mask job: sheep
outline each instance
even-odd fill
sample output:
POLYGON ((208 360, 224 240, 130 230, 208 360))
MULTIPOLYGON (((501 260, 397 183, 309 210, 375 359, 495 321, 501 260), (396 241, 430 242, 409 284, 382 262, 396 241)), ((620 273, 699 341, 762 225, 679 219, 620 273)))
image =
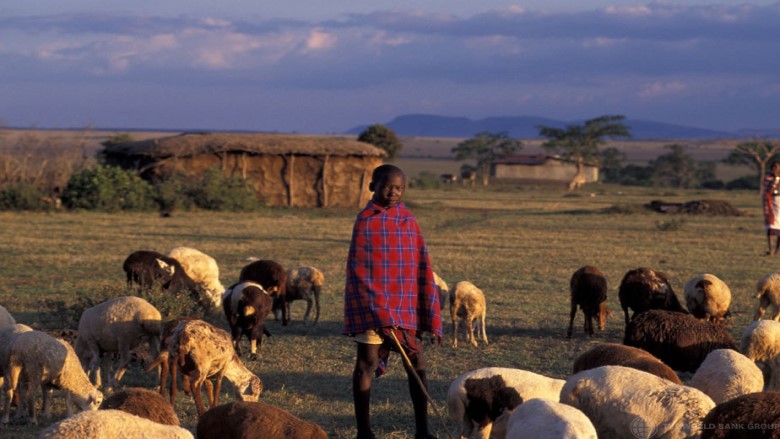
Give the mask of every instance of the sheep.
MULTIPOLYGON (((4 368, 8 361, 10 346, 17 334, 32 331, 33 329, 26 325, 17 323, 0 328, 0 388, 4 383, 4 368)), ((14 398, 17 405, 21 402, 15 389, 10 389, 14 391, 14 398)), ((23 406, 19 406, 17 410, 17 416, 24 412, 23 406)))
POLYGON ((15 324, 16 322, 12 315, 8 312, 6 308, 1 305, 0 306, 0 328, 1 328, 15 324))
POLYGON ((756 290, 756 297, 759 301, 753 320, 761 320, 768 307, 772 306, 772 312, 770 318, 772 320, 780 321, 780 272, 774 272, 766 275, 757 281, 756 290))
POLYGON ((507 427, 506 439, 527 439, 550 438, 583 439, 597 439, 596 429, 586 415, 579 410, 571 406, 557 402, 536 398, 524 402, 513 411, 508 420, 507 427))
POLYGON ((320 426, 312 422, 302 420, 294 416, 287 411, 261 402, 251 402, 237 401, 218 406, 210 409, 201 416, 197 424, 196 431, 198 438, 247 438, 256 437, 266 439, 327 439, 328 435, 320 426))
POLYGON ((148 389, 135 387, 136 388, 127 388, 109 395, 100 405, 99 410, 120 410, 161 424, 179 426, 180 422, 172 406, 158 393, 148 389))
POLYGON ((491 434, 501 439, 506 431, 506 424, 512 409, 525 400, 536 398, 558 401, 560 392, 565 382, 564 380, 551 378, 525 370, 499 367, 489 367, 473 370, 462 374, 450 383, 447 395, 447 407, 451 419, 462 426, 461 437, 469 437, 476 432, 479 437, 486 438, 491 434))
POLYGON ((239 282, 251 281, 261 285, 265 291, 269 293, 276 301, 275 306, 281 309, 282 319, 282 326, 288 325, 289 317, 286 302, 286 297, 287 273, 283 266, 277 262, 272 260, 256 260, 243 267, 239 275, 239 282))
POLYGON ((178 426, 161 424, 120 410, 101 410, 92 412, 83 412, 55 423, 40 432, 39 439, 140 439, 155 438, 178 439, 194 439, 193 435, 187 430, 178 426))
POLYGON ((573 331, 573 324, 578 305, 584 315, 584 329, 590 336, 594 336, 593 323, 595 317, 598 321, 598 326, 600 331, 604 330, 607 316, 611 316, 611 312, 607 309, 607 297, 608 283, 606 278, 602 272, 595 267, 587 265, 580 268, 574 272, 570 280, 571 306, 569 327, 567 333, 567 338, 571 338, 573 331))
POLYGON ((189 277, 180 263, 175 259, 153 251, 140 250, 132 253, 126 258, 123 264, 123 270, 125 271, 128 288, 136 284, 143 290, 149 290, 157 287, 172 294, 178 294, 182 291, 186 291, 200 304, 210 305, 211 301, 210 296, 204 288, 189 277))
POLYGON ((761 370, 750 359, 736 351, 729 349, 718 349, 709 353, 704 361, 691 378, 689 385, 700 390, 709 396, 717 404, 742 395, 762 391, 764 386, 764 380, 761 370))
MULTIPOLYGON (((168 382, 168 375, 170 371, 171 358, 168 351, 172 340, 173 333, 180 323, 184 321, 196 320, 196 317, 188 316, 184 316, 168 321, 163 325, 161 333, 161 341, 158 352, 158 356, 154 359, 145 367, 145 371, 148 372, 159 367, 160 368, 159 379, 159 391, 161 396, 165 396, 165 392, 168 382)), ((189 389, 189 380, 185 375, 183 378, 183 385, 185 389, 189 389)), ((176 375, 171 377, 172 386, 176 386, 176 375)))
POLYGON ((694 372, 710 352, 716 349, 731 349, 736 350, 736 345, 734 340, 727 330, 711 322, 699 320, 688 314, 661 310, 650 310, 638 314, 634 317, 626 328, 623 344, 646 350, 676 371, 687 371, 694 372))
POLYGON ((31 424, 37 424, 37 417, 34 400, 36 386, 40 385, 43 391, 43 416, 47 418, 51 415, 51 399, 47 389, 52 387, 65 390, 68 400, 67 406, 68 416, 73 412, 69 400, 73 399, 81 410, 96 410, 103 400, 103 395, 91 383, 81 366, 74 350, 67 342, 56 339, 43 332, 35 330, 16 334, 9 347, 8 361, 4 366, 6 398, 2 423, 6 425, 9 421, 10 404, 14 391, 17 387, 21 375, 23 374, 28 388, 21 394, 26 401, 24 405, 31 410, 31 424))
POLYGON ((266 316, 272 311, 273 299, 260 284, 252 282, 243 282, 231 286, 227 289, 222 301, 225 314, 231 330, 233 345, 237 355, 241 355, 240 344, 241 335, 246 335, 250 342, 250 360, 257 360, 257 351, 261 348, 263 334, 267 333, 264 322, 266 316))
MULTIPOLYGON (((262 381, 241 362, 233 347, 229 334, 225 331, 201 320, 191 320, 180 323, 174 331, 169 349, 169 355, 174 359, 172 375, 179 369, 183 375, 188 375, 190 380, 190 392, 194 397, 199 417, 205 411, 201 391, 203 384, 206 383, 210 407, 217 406, 223 376, 235 386, 237 397, 244 401, 257 401, 263 389, 262 381), (209 378, 215 377, 216 384, 213 388, 209 378)), ((171 402, 173 406, 176 393, 176 386, 171 387, 171 402)))
POLYGON ((457 349, 458 335, 458 322, 462 319, 466 329, 466 340, 476 347, 478 344, 474 333, 473 322, 477 320, 477 329, 485 345, 488 344, 485 321, 486 317, 486 303, 484 293, 472 283, 468 281, 461 281, 456 284, 454 290, 450 296, 450 311, 453 328, 453 338, 452 347, 457 349))
POLYGON ((180 263, 185 273, 195 282, 200 284, 206 291, 214 310, 221 308, 221 298, 226 288, 221 283, 219 277, 219 268, 216 260, 212 257, 196 249, 187 247, 177 247, 168 252, 168 257, 175 259, 180 263))
POLYGON ((751 323, 743 332, 741 336, 740 352, 752 361, 763 363, 767 369, 768 376, 765 376, 765 389, 775 391, 780 390, 780 322, 773 320, 759 320, 751 323))
MULTIPOLYGON (((290 317, 290 303, 295 300, 304 300, 308 303, 304 316, 304 323, 308 324, 313 305, 315 309, 314 325, 318 323, 320 315, 320 299, 321 293, 324 283, 324 276, 322 272, 316 268, 311 266, 303 266, 290 269, 287 274, 285 301, 287 308, 287 313, 290 317)), ((274 315, 281 311, 277 300, 274 304, 274 315)))
POLYGON ((449 300, 449 287, 447 283, 435 272, 433 272, 434 283, 438 287, 439 291, 439 298, 440 310, 443 310, 445 305, 449 300))
POLYGON ((78 332, 75 349, 82 364, 88 370, 93 383, 99 387, 103 381, 108 389, 118 384, 123 376, 130 361, 130 351, 147 340, 154 356, 159 348, 162 326, 161 314, 155 307, 142 298, 131 296, 124 296, 105 301, 84 311, 79 321, 78 332), (108 377, 111 357, 105 353, 119 353, 119 360, 112 378, 101 381, 101 372, 108 377), (101 369, 101 358, 103 365, 101 369))
POLYGON ((697 389, 677 384, 643 371, 621 366, 603 366, 579 372, 570 376, 561 390, 560 401, 579 409, 590 419, 601 439, 623 439, 633 437, 635 432, 643 433, 642 437, 649 437, 649 433, 655 438, 689 438, 696 437, 701 433, 702 419, 715 405, 711 398, 697 389))
POLYGON ((619 287, 619 300, 625 316, 625 323, 627 326, 629 322, 628 309, 633 309, 633 316, 650 309, 658 309, 686 313, 676 296, 664 273, 648 268, 639 268, 628 271, 624 276, 619 287))
POLYGON ((742 395, 718 404, 703 419, 702 439, 753 438, 777 438, 780 424, 780 392, 761 392, 742 395))
POLYGON ((719 324, 724 324, 727 318, 731 316, 729 308, 731 301, 731 292, 727 284, 715 276, 710 274, 700 274, 693 277, 684 284, 684 295, 687 309, 694 317, 707 320, 719 324))
POLYGON ((646 351, 635 347, 627 346, 615 343, 602 343, 586 351, 578 356, 573 365, 573 373, 577 373, 581 371, 591 369, 602 366, 613 365, 629 367, 647 372, 670 381, 676 384, 682 384, 678 375, 668 366, 659 359, 646 351))

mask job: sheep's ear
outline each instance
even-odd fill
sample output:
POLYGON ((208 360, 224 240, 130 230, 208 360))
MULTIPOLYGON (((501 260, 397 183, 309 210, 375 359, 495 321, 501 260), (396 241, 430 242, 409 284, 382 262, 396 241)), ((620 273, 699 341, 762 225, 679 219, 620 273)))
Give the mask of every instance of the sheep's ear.
POLYGON ((244 309, 244 316, 249 316, 254 315, 256 311, 255 307, 251 306, 246 306, 244 309))
POLYGON ((173 275, 175 271, 175 266, 171 265, 160 259, 156 259, 156 261, 159 267, 170 275, 173 275))

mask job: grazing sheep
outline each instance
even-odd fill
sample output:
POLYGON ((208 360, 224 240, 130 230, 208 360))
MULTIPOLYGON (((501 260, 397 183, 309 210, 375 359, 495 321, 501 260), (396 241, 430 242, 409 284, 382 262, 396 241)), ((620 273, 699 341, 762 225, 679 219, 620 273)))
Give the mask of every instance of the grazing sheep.
POLYGON ((646 351, 638 348, 615 343, 602 343, 579 355, 574 363, 573 369, 573 373, 577 373, 581 371, 603 366, 612 365, 629 367, 647 372, 670 381, 676 384, 682 384, 678 375, 668 366, 659 359, 646 351))
POLYGON ((629 271, 625 274, 619 287, 619 300, 624 313, 626 326, 629 322, 628 309, 633 309, 632 317, 646 310, 657 309, 686 313, 676 296, 664 273, 648 268, 638 268, 629 271))
MULTIPOLYGON (((33 329, 26 325, 17 323, 0 328, 0 389, 4 383, 4 370, 8 362, 8 358, 11 344, 17 334, 32 331, 33 329)), ((17 389, 11 389, 14 393, 15 402, 18 404, 22 402, 18 397, 17 389)), ((16 413, 17 415, 21 415, 24 411, 23 407, 19 406, 16 413)))
POLYGON ((1 328, 15 324, 16 322, 12 315, 8 312, 6 308, 1 305, 0 306, 0 328, 1 328))
POLYGON ((43 391, 43 416, 48 418, 51 413, 51 396, 46 389, 51 388, 63 389, 68 397, 67 410, 69 416, 72 412, 70 401, 72 398, 81 410, 96 410, 103 399, 103 395, 90 382, 73 349, 67 342, 56 339, 41 331, 30 331, 17 334, 13 339, 9 348, 8 361, 4 366, 4 374, 7 381, 4 388, 6 396, 2 423, 7 424, 9 421, 10 405, 12 397, 22 375, 28 388, 21 394, 26 400, 24 405, 31 410, 31 424, 38 424, 34 400, 35 390, 39 385, 43 391))
POLYGON ((750 359, 736 351, 729 349, 718 349, 711 352, 697 370, 690 381, 689 385, 700 390, 712 398, 715 403, 719 404, 735 397, 764 390, 764 380, 761 370, 750 359))
POLYGON ((449 287, 445 281, 435 272, 433 272, 434 282, 439 289, 439 299, 440 309, 444 310, 443 309, 445 305, 449 300, 449 287))
POLYGON ((775 320, 780 320, 780 272, 774 272, 766 275, 757 282, 756 289, 756 296, 759 300, 758 306, 753 320, 760 320, 768 307, 772 306, 772 311, 770 319, 775 320))
POLYGON ((710 352, 716 349, 736 349, 736 345, 734 340, 727 330, 711 322, 699 320, 689 314, 660 310, 651 310, 636 314, 627 326, 625 331, 624 344, 644 349, 662 361, 674 370, 694 372, 710 352))
POLYGON ((277 262, 272 260, 256 260, 243 267, 239 275, 239 282, 251 281, 261 285, 265 291, 273 297, 277 303, 273 304, 282 311, 282 323, 284 327, 288 324, 289 318, 286 303, 286 297, 287 273, 283 266, 277 262))
POLYGON ((163 398, 159 393, 143 388, 128 388, 113 393, 106 398, 100 406, 98 410, 110 410, 114 409, 123 411, 161 424, 178 426, 180 423, 178 418, 170 403, 163 398))
MULTIPOLYGON (((159 355, 145 367, 145 371, 148 372, 158 367, 160 368, 159 379, 160 395, 165 396, 165 390, 168 384, 168 375, 170 371, 171 359, 168 351, 172 341, 172 336, 175 330, 181 322, 185 321, 196 320, 196 317, 184 316, 168 321, 163 325, 161 335, 161 342, 159 348, 159 355)), ((189 389, 189 381, 185 375, 183 385, 185 389, 189 389)), ((171 378, 172 386, 176 386, 176 375, 171 378)))
POLYGON ((776 391, 780 390, 780 322, 773 320, 759 320, 751 323, 743 332, 741 336, 741 342, 740 351, 749 359, 755 362, 760 362, 766 367, 768 376, 765 376, 765 389, 776 391))
POLYGON ((598 327, 600 331, 604 330, 607 316, 611 316, 611 312, 607 309, 607 295, 608 285, 607 280, 601 271, 592 266, 587 265, 575 271, 570 280, 571 305, 570 320, 566 337, 571 338, 573 331, 573 324, 578 306, 582 311, 584 315, 584 329, 590 336, 594 336, 593 323, 594 318, 598 320, 598 327))
POLYGON ((260 402, 233 402, 211 408, 202 415, 197 424, 197 438, 249 438, 278 439, 327 439, 328 435, 320 426, 314 423, 297 418, 285 410, 260 402))
POLYGON ((597 439, 596 429, 586 415, 579 410, 571 406, 557 402, 537 398, 525 401, 512 412, 507 423, 506 439, 530 439, 549 438, 572 439, 597 439))
POLYGON ((231 286, 227 289, 222 301, 225 314, 231 330, 233 344, 236 354, 240 356, 240 339, 242 335, 246 335, 250 342, 250 360, 257 360, 257 351, 261 348, 263 334, 267 333, 264 322, 266 316, 272 311, 273 299, 260 284, 252 282, 242 282, 231 286))
POLYGON ((703 419, 702 439, 713 439, 748 438, 755 439, 768 438, 778 438, 778 428, 780 424, 780 392, 762 392, 743 395, 718 404, 703 419))
MULTIPOLYGON (((297 300, 305 300, 307 304, 306 310, 304 316, 304 323, 308 324, 313 305, 315 309, 314 325, 316 325, 320 316, 320 299, 321 293, 324 283, 324 276, 322 272, 316 268, 311 266, 303 266, 290 269, 287 274, 285 301, 287 308, 287 313, 290 317, 290 302, 297 300)), ((274 315, 281 311, 277 300, 274 304, 274 315)))
POLYGON ((161 314, 155 307, 142 298, 131 296, 124 296, 105 301, 84 311, 80 318, 75 349, 82 364, 89 372, 90 377, 96 386, 100 386, 102 381, 110 388, 118 384, 123 376, 130 361, 130 351, 144 342, 148 342, 155 357, 159 347, 162 327, 161 314), (118 353, 119 359, 114 376, 108 379, 112 356, 106 353, 118 353), (106 376, 105 382, 101 378, 101 373, 106 376))
POLYGON ((581 410, 592 422, 600 439, 622 439, 637 437, 633 433, 637 431, 652 432, 652 438, 695 438, 701 433, 702 419, 715 405, 709 396, 694 388, 676 384, 651 374, 631 368, 619 366, 603 366, 580 372, 569 377, 560 394, 562 403, 568 404, 581 410))
POLYGON ((178 439, 193 439, 193 435, 187 430, 178 426, 161 424, 120 410, 100 410, 92 412, 83 412, 55 423, 43 430, 39 435, 39 439, 144 439, 155 438, 178 439))
POLYGON ((731 291, 725 282, 713 275, 709 274, 700 274, 690 279, 684 286, 684 295, 687 309, 694 317, 707 320, 722 325, 731 314, 729 308, 731 301, 731 291))
POLYGON ((456 378, 450 385, 447 396, 447 405, 451 419, 462 426, 461 437, 471 437, 475 432, 478 437, 486 438, 491 434, 498 438, 504 438, 507 421, 512 410, 523 401, 538 398, 557 401, 565 381, 548 377, 525 370, 499 367, 489 367, 466 372, 456 378))
POLYGON ((132 253, 124 260, 123 269, 126 274, 128 289, 135 283, 143 290, 148 290, 158 286, 164 291, 174 294, 178 294, 183 291, 188 292, 194 300, 203 305, 210 306, 212 302, 208 293, 204 288, 189 277, 180 263, 175 259, 153 251, 140 250, 132 253))
POLYGON ((466 340, 476 347, 478 344, 474 332, 475 328, 480 334, 481 338, 486 346, 488 343, 485 321, 486 317, 486 304, 485 297, 482 291, 469 281, 461 281, 456 284, 454 290, 450 296, 450 311, 453 328, 453 338, 452 347, 457 349, 458 335, 458 321, 463 320, 466 330, 466 340), (472 327, 475 320, 477 321, 476 328, 472 327))
MULTIPOLYGON (((257 401, 263 388, 261 380, 244 366, 234 349, 229 334, 225 331, 200 320, 191 320, 180 323, 174 331, 169 349, 169 355, 174 359, 171 374, 175 375, 177 367, 183 375, 188 375, 190 380, 190 392, 194 398, 199 416, 205 411, 201 390, 204 383, 206 384, 210 408, 218 404, 219 394, 223 376, 235 386, 237 397, 244 401, 257 401), (216 382, 214 387, 208 379, 214 377, 216 382)), ((171 387, 171 404, 175 401, 176 387, 171 387)))
POLYGON ((185 273, 195 282, 201 285, 207 291, 212 307, 218 310, 221 306, 221 298, 226 288, 221 283, 219 277, 219 268, 216 260, 212 257, 196 249, 187 247, 176 247, 169 252, 168 256, 178 261, 181 265, 185 273))

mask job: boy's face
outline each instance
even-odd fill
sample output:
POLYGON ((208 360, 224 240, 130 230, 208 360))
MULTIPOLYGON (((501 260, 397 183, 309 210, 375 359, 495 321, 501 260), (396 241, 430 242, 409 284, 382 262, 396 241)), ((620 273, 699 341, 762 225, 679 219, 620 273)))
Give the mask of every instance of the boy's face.
POLYGON ((382 207, 388 208, 396 206, 400 202, 405 190, 405 178, 402 174, 392 173, 387 175, 383 175, 374 185, 374 191, 373 200, 382 207))

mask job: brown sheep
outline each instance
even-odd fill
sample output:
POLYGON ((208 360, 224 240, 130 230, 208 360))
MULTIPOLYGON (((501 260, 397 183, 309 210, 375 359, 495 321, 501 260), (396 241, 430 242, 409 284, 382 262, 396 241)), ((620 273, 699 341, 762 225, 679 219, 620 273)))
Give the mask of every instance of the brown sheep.
POLYGON ((285 297, 286 293, 287 273, 283 266, 277 262, 272 260, 257 260, 243 267, 239 275, 239 282, 251 281, 261 285, 265 291, 269 293, 277 303, 274 305, 282 310, 282 322, 283 326, 287 326, 289 319, 285 297))
POLYGON ((284 439, 327 439, 328 435, 318 424, 302 420, 282 409, 260 402, 233 402, 212 408, 203 414, 200 418, 197 425, 197 437, 205 439, 216 438, 232 438, 239 439, 243 438, 284 439))
MULTIPOLYGON (((175 330, 181 322, 197 320, 196 317, 183 316, 166 322, 163 326, 161 336, 161 342, 159 348, 159 356, 151 362, 144 370, 148 372, 155 368, 160 367, 159 379, 160 391, 160 396, 165 396, 165 390, 168 386, 168 377, 171 367, 171 359, 168 350, 172 340, 172 336, 175 330)), ((183 385, 185 389, 189 389, 189 382, 188 377, 183 376, 183 385)), ((171 377, 171 385, 176 387, 176 376, 171 377)))
POLYGON ((237 355, 241 356, 240 343, 241 335, 246 335, 250 342, 250 360, 257 360, 257 352, 261 347, 263 333, 270 335, 265 328, 265 318, 272 311, 273 299, 260 284, 253 282, 242 282, 231 286, 226 290, 222 303, 225 315, 231 329, 233 345, 237 355))
POLYGON ((603 273, 593 266, 586 265, 574 272, 570 280, 571 305, 570 320, 567 335, 568 339, 572 336, 573 330, 573 323, 578 307, 583 310, 584 318, 584 329, 590 336, 594 336, 593 323, 595 317, 598 321, 598 327, 600 331, 604 330, 607 316, 611 316, 611 312, 607 309, 607 295, 608 285, 607 280, 603 273))
POLYGON ((644 371, 668 380, 676 384, 682 384, 678 375, 668 366, 651 354, 641 349, 616 343, 603 343, 586 351, 578 356, 574 363, 573 369, 573 373, 608 365, 631 367, 635 369, 644 371))
POLYGON ((739 396, 716 405, 702 420, 702 439, 755 438, 778 438, 777 426, 780 425, 780 393, 772 391, 766 391, 739 396))
POLYGON ((619 300, 624 313, 626 326, 629 322, 628 309, 633 309, 632 317, 644 311, 652 309, 659 309, 683 313, 687 313, 680 303, 664 273, 648 268, 638 268, 629 271, 625 274, 619 287, 619 300))
POLYGON ((450 295, 450 311, 453 327, 453 339, 452 346, 456 349, 458 338, 458 321, 463 320, 466 328, 467 336, 466 340, 476 347, 478 344, 474 333, 473 322, 477 319, 477 328, 485 345, 489 344, 486 332, 485 322, 486 316, 486 304, 485 297, 482 291, 469 281, 461 281, 456 284, 454 290, 450 295))
MULTIPOLYGON (((306 310, 304 316, 304 324, 309 324, 312 307, 314 307, 314 326, 318 323, 320 315, 320 298, 325 279, 323 273, 317 268, 310 266, 300 266, 289 270, 287 275, 285 300, 288 317, 290 316, 290 302, 297 300, 305 300, 307 304, 306 310)), ((275 317, 281 310, 277 300, 273 309, 275 317)))
POLYGON ((180 422, 171 404, 167 401, 158 393, 144 388, 127 388, 113 393, 103 401, 98 410, 104 410, 117 409, 162 424, 179 426, 180 422))

